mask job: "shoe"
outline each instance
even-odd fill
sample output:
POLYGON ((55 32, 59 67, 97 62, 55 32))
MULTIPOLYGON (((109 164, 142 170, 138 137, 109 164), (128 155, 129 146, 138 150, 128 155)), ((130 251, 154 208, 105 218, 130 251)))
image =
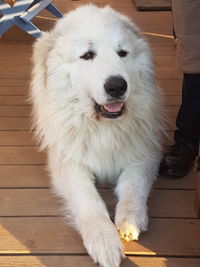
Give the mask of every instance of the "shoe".
POLYGON ((190 146, 187 143, 183 142, 177 142, 171 147, 169 152, 165 154, 165 155, 160 165, 159 174, 164 177, 169 178, 176 179, 184 177, 185 175, 189 173, 192 168, 194 164, 196 155, 196 151, 192 150, 190 146))

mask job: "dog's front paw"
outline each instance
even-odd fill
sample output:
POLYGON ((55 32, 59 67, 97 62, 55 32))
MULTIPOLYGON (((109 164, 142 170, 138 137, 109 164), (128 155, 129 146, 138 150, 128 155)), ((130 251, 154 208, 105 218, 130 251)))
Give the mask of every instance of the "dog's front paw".
POLYGON ((125 221, 120 224, 120 226, 118 226, 119 234, 120 232, 120 237, 126 241, 138 240, 140 232, 140 230, 137 226, 136 224, 129 223, 129 222, 125 220, 125 221))
POLYGON ((89 254, 93 259, 95 263, 99 263, 102 267, 120 267, 121 258, 124 257, 123 248, 119 238, 117 230, 114 224, 106 217, 100 216, 96 219, 92 218, 88 221, 84 225, 81 230, 81 232, 84 244, 89 254))
POLYGON ((120 235, 121 238, 127 241, 138 240, 140 233, 147 230, 148 220, 148 218, 147 213, 145 209, 139 211, 127 208, 122 205, 123 206, 118 205, 116 212, 115 221, 116 226, 119 231, 120 235))

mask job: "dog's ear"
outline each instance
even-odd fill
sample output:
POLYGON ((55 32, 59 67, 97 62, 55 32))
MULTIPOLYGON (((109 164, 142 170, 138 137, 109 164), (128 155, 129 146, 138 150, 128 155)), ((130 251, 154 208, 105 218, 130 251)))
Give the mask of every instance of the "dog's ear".
MULTIPOLYGON (((33 119, 32 126, 35 135, 39 141, 39 143, 42 143, 44 138, 43 130, 41 121, 42 116, 40 116, 39 111, 39 103, 42 103, 40 98, 43 93, 44 91, 45 93, 46 83, 46 60, 48 56, 48 52, 52 49, 52 37, 50 33, 42 33, 41 37, 37 39, 33 46, 32 65, 32 76, 30 85, 30 89, 29 93, 28 100, 32 104, 32 115, 33 119)), ((45 147, 45 145, 42 146, 45 147)))
POLYGON ((123 26, 125 29, 138 37, 141 37, 142 35, 140 29, 131 21, 127 18, 125 18, 124 20, 123 18, 122 24, 123 22, 123 26))
POLYGON ((33 82, 36 78, 40 86, 41 88, 41 86, 45 87, 46 67, 46 61, 48 53, 52 48, 53 44, 53 39, 51 34, 47 32, 43 32, 41 37, 35 41, 33 48, 33 55, 32 60, 33 64, 32 79, 33 82))

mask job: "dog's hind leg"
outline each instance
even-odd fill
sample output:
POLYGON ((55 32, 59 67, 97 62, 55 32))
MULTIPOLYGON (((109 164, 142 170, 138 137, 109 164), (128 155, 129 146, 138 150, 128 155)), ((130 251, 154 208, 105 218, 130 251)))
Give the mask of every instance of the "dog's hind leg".
POLYGON ((50 166, 53 177, 53 184, 57 194, 63 198, 67 210, 76 228, 80 233, 83 239, 84 244, 89 254, 93 259, 97 263, 104 267, 120 267, 121 257, 123 256, 122 247, 116 227, 111 221, 104 203, 97 191, 94 184, 94 177, 87 167, 79 164, 64 164, 61 159, 58 164, 51 163, 54 166, 50 166))
POLYGON ((120 233, 121 238, 125 239, 126 241, 137 240, 141 231, 146 231, 148 223, 147 206, 147 200, 155 175, 149 176, 145 170, 144 172, 144 165, 143 168, 139 168, 135 167, 130 167, 123 172, 120 177, 116 188, 116 192, 119 200, 116 209, 115 219, 115 223, 120 233))

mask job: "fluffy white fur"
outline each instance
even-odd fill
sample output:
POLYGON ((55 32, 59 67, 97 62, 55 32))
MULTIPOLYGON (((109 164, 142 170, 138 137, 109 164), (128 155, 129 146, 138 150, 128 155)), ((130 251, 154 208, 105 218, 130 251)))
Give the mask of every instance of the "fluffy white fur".
POLYGON ((34 64, 31 88, 31 100, 33 104, 34 124, 42 149, 46 148, 48 152, 48 163, 54 189, 59 196, 63 198, 66 214, 70 214, 71 221, 82 236, 84 244, 93 260, 104 267, 119 267, 123 250, 117 230, 119 230, 121 238, 128 240, 137 240, 141 231, 147 230, 148 219, 146 202, 153 182, 156 177, 161 154, 161 140, 163 113, 160 92, 154 80, 153 66, 150 52, 148 46, 137 27, 127 18, 109 7, 101 8, 87 4, 69 13, 61 19, 50 33, 43 33, 41 38, 35 43, 33 60, 34 64), (105 80, 111 76, 121 75, 126 81, 128 86, 124 101, 126 112, 121 116, 115 119, 104 118, 94 110, 94 101, 101 105, 108 102, 108 97, 104 89, 105 80), (95 187, 96 180, 115 184, 118 201, 115 217, 115 224, 111 221, 107 209, 95 187), (97 55, 91 60, 85 60, 79 57, 92 48, 97 55), (128 51, 127 57, 121 57, 116 53, 122 49, 128 51))

